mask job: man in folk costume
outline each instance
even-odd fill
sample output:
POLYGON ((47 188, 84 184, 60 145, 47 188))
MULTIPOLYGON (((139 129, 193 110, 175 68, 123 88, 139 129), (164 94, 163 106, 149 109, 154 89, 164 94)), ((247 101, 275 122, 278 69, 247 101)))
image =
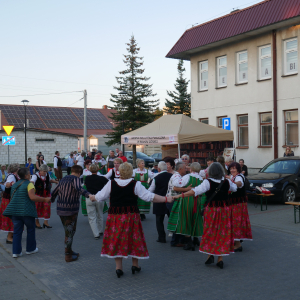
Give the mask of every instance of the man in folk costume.
POLYGON ((59 150, 55 152, 54 161, 54 167, 55 175, 57 178, 57 180, 61 180, 62 178, 62 161, 59 156, 60 156, 59 150))
POLYGON ((114 168, 114 159, 118 157, 116 156, 115 155, 115 154, 113 150, 110 150, 109 153, 109 157, 108 155, 106 159, 107 165, 107 173, 112 169, 114 168))
MULTIPOLYGON (((137 168, 133 170, 133 176, 136 181, 140 181, 145 188, 148 189, 149 187, 148 178, 153 179, 154 175, 152 172, 145 168, 145 163, 143 159, 137 159, 136 162, 137 168)), ((145 214, 149 214, 151 205, 151 203, 138 198, 138 207, 140 212, 141 220, 142 221, 146 219, 146 218, 145 214)))
MULTIPOLYGON (((161 196, 165 196, 167 194, 168 186, 169 181, 172 176, 172 174, 167 172, 167 165, 165 162, 161 161, 158 165, 158 171, 159 173, 153 178, 149 191, 161 196)), ((158 237, 157 242, 164 243, 166 243, 166 235, 164 227, 164 220, 166 213, 169 217, 169 212, 167 208, 166 203, 153 203, 153 212, 156 216, 156 226, 158 234, 158 237)))
POLYGON ((96 155, 95 153, 95 158, 92 162, 92 163, 97 165, 99 169, 99 172, 103 175, 107 174, 106 173, 106 169, 105 167, 107 163, 105 159, 102 157, 102 153, 100 150, 96 155))
MULTIPOLYGON (((168 224, 168 230, 177 234, 186 236, 184 250, 195 250, 195 245, 201 245, 197 237, 202 236, 203 232, 203 223, 202 218, 200 214, 201 208, 201 203, 206 201, 205 194, 201 201, 201 196, 195 197, 192 196, 188 197, 182 197, 175 200, 173 205, 168 224), (193 241, 191 237, 194 237, 193 241)), ((174 190, 177 192, 181 191, 182 186, 188 189, 193 188, 201 184, 202 180, 201 176, 199 174, 201 167, 199 163, 195 162, 190 165, 191 173, 188 174, 182 177, 181 181, 175 182, 174 190)))
MULTIPOLYGON (((36 192, 36 196, 37 195, 44 198, 51 197, 50 190, 51 192, 51 183, 57 183, 58 185, 58 181, 54 180, 51 179, 49 174, 48 171, 48 166, 46 165, 41 165, 39 171, 35 174, 32 177, 30 181, 35 185, 36 192)), ((51 202, 35 202, 38 217, 36 220, 36 228, 41 229, 43 229, 42 228, 39 222, 39 219, 44 219, 43 228, 52 228, 52 226, 49 226, 48 220, 50 219, 51 211, 51 202)))

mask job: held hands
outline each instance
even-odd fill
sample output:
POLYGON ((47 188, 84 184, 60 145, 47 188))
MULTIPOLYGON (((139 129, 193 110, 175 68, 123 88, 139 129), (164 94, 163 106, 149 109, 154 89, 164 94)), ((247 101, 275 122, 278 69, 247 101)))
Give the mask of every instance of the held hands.
POLYGON ((179 195, 171 197, 173 198, 173 202, 175 199, 181 198, 183 196, 181 194, 179 195))
POLYGON ((45 203, 50 203, 51 201, 51 197, 46 197, 45 199, 45 203))
POLYGON ((174 197, 170 196, 167 197, 167 202, 170 203, 172 203, 174 201, 174 197))
POLYGON ((93 202, 97 201, 96 200, 95 195, 89 195, 89 199, 93 202))

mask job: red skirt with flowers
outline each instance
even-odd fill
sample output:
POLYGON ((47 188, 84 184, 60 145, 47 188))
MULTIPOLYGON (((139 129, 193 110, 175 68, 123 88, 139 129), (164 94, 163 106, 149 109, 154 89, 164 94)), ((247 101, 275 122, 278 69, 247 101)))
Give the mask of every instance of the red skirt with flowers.
MULTIPOLYGON (((37 202, 35 203, 36 207, 37 213, 39 219, 49 220, 51 215, 51 203, 37 202)), ((42 197, 50 197, 51 195, 52 194, 48 193, 45 191, 44 195, 40 196, 42 197)), ((37 195, 39 196, 41 195, 37 195)))
POLYGON ((248 212, 247 201, 247 197, 245 197, 245 201, 239 201, 239 203, 235 204, 232 205, 232 225, 233 235, 235 240, 252 240, 252 234, 251 225, 248 212))
POLYGON ((223 206, 214 206, 212 207, 208 206, 205 208, 204 219, 203 234, 200 245, 199 251, 210 255, 223 256, 228 255, 234 252, 234 239, 232 229, 232 224, 231 217, 232 219, 231 205, 225 205, 223 206))
POLYGON ((111 258, 115 258, 119 257, 126 258, 131 257, 141 259, 145 259, 149 258, 149 254, 147 248, 140 218, 140 214, 135 212, 127 212, 129 213, 111 214, 109 213, 107 218, 102 247, 101 256, 105 256, 111 258))
POLYGON ((7 232, 13 232, 14 230, 13 223, 11 219, 5 216, 3 216, 3 213, 8 205, 10 201, 9 199, 3 198, 2 199, 0 207, 0 230, 7 232))

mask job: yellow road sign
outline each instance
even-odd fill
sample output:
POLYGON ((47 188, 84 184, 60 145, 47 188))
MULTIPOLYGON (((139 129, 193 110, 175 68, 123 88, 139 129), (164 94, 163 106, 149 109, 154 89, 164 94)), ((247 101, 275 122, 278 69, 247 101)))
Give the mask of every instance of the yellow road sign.
POLYGON ((9 136, 14 128, 14 126, 3 126, 3 128, 7 135, 9 136))

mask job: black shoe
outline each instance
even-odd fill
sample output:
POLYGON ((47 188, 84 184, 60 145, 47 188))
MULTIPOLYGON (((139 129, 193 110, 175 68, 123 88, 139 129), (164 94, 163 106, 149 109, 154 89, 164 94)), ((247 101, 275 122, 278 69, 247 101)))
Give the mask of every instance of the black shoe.
POLYGON ((221 261, 216 264, 220 269, 223 269, 224 264, 223 261, 221 261))
POLYGON ((118 269, 117 268, 116 273, 118 278, 119 278, 124 274, 122 270, 118 269))
POLYGON ((193 240, 193 244, 196 246, 200 246, 200 242, 198 238, 196 237, 194 237, 193 240))
POLYGON ((146 218, 145 214, 140 214, 141 221, 144 221, 146 218))
POLYGON ((10 241, 6 239, 6 244, 13 244, 13 241, 10 241))
POLYGON ((212 254, 207 260, 205 263, 206 265, 214 263, 214 257, 212 254))
POLYGON ((160 243, 166 243, 166 239, 157 239, 156 241, 160 243))
POLYGON ((51 228, 53 227, 48 225, 47 225, 43 223, 43 228, 45 228, 45 227, 50 229, 51 228))
POLYGON ((188 240, 188 243, 184 245, 183 249, 186 250, 190 250, 195 251, 195 246, 192 241, 191 238, 189 242, 188 240))
POLYGON ((141 271, 141 267, 137 268, 139 267, 133 266, 132 265, 131 271, 132 269, 132 274, 135 274, 135 272, 140 272, 141 271))
POLYGON ((235 249, 234 248, 234 252, 242 252, 243 249, 241 245, 239 248, 235 249))
POLYGON ((100 239, 100 235, 93 238, 96 240, 99 240, 100 239))
POLYGON ((39 229, 43 229, 43 227, 41 226, 37 226, 36 224, 36 228, 39 229))

